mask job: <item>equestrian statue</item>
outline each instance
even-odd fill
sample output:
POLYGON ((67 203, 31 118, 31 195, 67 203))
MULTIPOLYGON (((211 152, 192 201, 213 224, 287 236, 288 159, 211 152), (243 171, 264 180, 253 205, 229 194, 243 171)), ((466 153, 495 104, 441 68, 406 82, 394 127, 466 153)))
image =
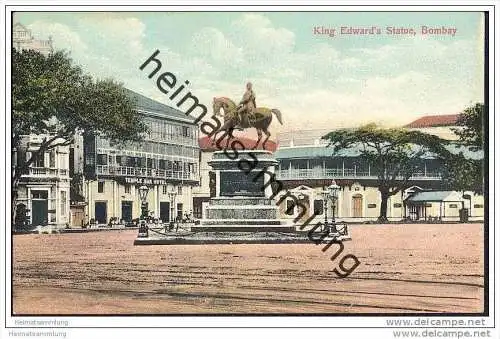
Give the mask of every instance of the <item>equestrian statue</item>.
POLYGON ((213 142, 215 142, 217 134, 222 131, 229 131, 231 136, 234 129, 243 130, 249 128, 256 128, 258 135, 258 140, 252 149, 256 149, 262 138, 262 133, 267 135, 262 145, 265 150, 265 145, 271 134, 268 129, 272 121, 272 115, 275 114, 279 122, 283 125, 281 112, 277 108, 272 109, 261 107, 257 107, 255 94, 252 89, 252 85, 249 81, 246 86, 246 90, 238 106, 234 101, 226 97, 214 97, 213 102, 213 109, 214 115, 223 116, 224 122, 221 128, 213 136, 213 142), (223 109, 223 114, 219 112, 223 109))

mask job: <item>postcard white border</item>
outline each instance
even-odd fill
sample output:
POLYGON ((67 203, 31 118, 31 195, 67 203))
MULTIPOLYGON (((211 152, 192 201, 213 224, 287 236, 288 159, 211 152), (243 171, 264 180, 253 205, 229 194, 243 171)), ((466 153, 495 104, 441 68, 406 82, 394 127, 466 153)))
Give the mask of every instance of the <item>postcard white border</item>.
MULTIPOLYGON (((488 5, 472 6, 468 3, 455 1, 451 6, 435 6, 413 1, 406 3, 413 6, 365 6, 369 2, 357 3, 364 6, 334 6, 294 7, 270 6, 245 6, 231 7, 226 0, 222 6, 215 7, 202 5, 197 7, 187 6, 170 7, 166 6, 145 7, 141 6, 93 6, 89 7, 61 6, 46 6, 40 7, 11 1, 7 6, 2 8, 2 14, 6 18, 7 36, 10 36, 10 12, 15 11, 82 11, 165 11, 222 11, 226 10, 245 11, 249 10, 256 11, 391 11, 490 11, 489 33, 489 46, 490 56, 489 61, 490 77, 489 81, 490 111, 489 140, 490 144, 489 213, 490 230, 489 245, 490 249, 489 274, 489 293, 490 315, 484 318, 488 327, 494 327, 494 317, 498 310, 498 303, 495 304, 494 295, 498 288, 498 282, 494 278, 494 269, 496 260, 494 246, 497 235, 495 231, 495 194, 498 184, 494 179, 495 167, 498 163, 498 157, 494 159, 495 149, 495 130, 498 130, 498 121, 494 117, 496 68, 495 62, 500 54, 498 44, 493 44, 499 35, 499 28, 494 26, 498 16, 490 1, 488 5)), ((122 317, 10 317, 10 283, 11 269, 2 259, 2 281, 7 281, 6 291, 7 301, 2 293, 1 300, 6 307, 1 312, 6 311, 6 327, 16 327, 14 319, 51 319, 68 320, 71 327, 84 327, 88 328, 105 327, 337 327, 344 328, 335 334, 353 336, 353 330, 363 336, 376 337, 373 328, 385 328, 387 318, 401 318, 401 314, 394 317, 377 316, 361 317, 354 314, 347 316, 322 316, 318 317, 300 316, 271 316, 267 317, 237 316, 204 316, 132 317, 128 316, 122 317)), ((6 244, 6 262, 10 263, 11 257, 9 215, 10 199, 5 199, 5 204, 1 204, 0 211, 6 222, 1 241, 6 244)), ((10 159, 5 155, 7 162, 5 167, 0 167, 2 178, 1 186, 5 188, 7 198, 10 193, 10 182, 7 177, 10 159)), ((5 72, 2 67, 3 79, 10 79, 10 66, 7 61, 5 72)), ((6 148, 5 153, 9 148, 9 130, 8 117, 6 117, 6 148)), ((80 332, 72 329, 72 338, 88 338, 89 332, 82 336, 80 332)), ((124 332, 127 338, 136 331, 123 329, 112 333, 124 332)), ((5 51, 10 51, 10 38, 4 45, 5 51)), ((7 99, 5 112, 10 112, 10 100, 7 99)), ((6 98, 10 98, 10 89, 4 87, 6 98)), ((2 57, 9 59, 11 53, 2 53, 2 57)), ((85 5, 99 3, 96 1, 86 1, 85 5)), ((470 319, 470 317, 452 317, 458 319, 470 319)), ((383 333, 389 333, 393 329, 387 328, 383 333)), ((156 1, 151 4, 165 3, 156 1)), ((299 334, 293 330, 292 335, 299 334)), ((197 334, 206 336, 205 332, 197 334)))

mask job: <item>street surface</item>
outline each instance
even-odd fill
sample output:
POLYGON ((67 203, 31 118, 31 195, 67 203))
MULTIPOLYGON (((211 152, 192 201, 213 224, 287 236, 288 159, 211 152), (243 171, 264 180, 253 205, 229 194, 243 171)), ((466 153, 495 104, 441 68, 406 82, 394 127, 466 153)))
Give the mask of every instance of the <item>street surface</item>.
POLYGON ((423 225, 404 225, 360 225, 350 226, 352 241, 345 242, 345 250, 334 262, 330 261, 334 248, 324 253, 315 244, 238 245, 132 246, 138 230, 126 230, 71 234, 15 235, 13 243, 13 305, 15 314, 183 314, 206 313, 333 313, 482 312, 484 287, 483 256, 483 224, 423 225), (362 262, 348 278, 338 278, 332 271, 345 254, 353 254, 362 262))

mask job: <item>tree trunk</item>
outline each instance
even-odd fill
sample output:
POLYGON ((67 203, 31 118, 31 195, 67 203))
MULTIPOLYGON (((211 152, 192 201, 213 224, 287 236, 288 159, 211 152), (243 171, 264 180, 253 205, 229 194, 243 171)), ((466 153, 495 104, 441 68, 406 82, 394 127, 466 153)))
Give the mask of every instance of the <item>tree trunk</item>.
POLYGON ((378 221, 384 223, 384 222, 388 222, 387 213, 387 209, 389 194, 388 192, 382 190, 380 191, 381 195, 381 199, 380 212, 379 216, 378 221))

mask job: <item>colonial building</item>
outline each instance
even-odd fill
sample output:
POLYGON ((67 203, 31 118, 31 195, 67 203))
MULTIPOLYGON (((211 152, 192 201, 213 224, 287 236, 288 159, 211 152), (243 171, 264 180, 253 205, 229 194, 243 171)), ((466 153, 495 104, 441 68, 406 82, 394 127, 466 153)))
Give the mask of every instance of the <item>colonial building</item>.
MULTIPOLYGON (((325 212, 331 219, 334 208, 336 219, 351 222, 360 222, 377 220, 380 210, 380 194, 376 185, 377 174, 368 163, 364 163, 359 157, 359 150, 354 147, 334 154, 332 148, 327 147, 327 142, 320 138, 329 131, 307 131, 303 133, 294 132, 279 136, 279 148, 274 154, 279 163, 277 177, 307 210, 302 219, 306 220, 316 211, 318 221, 324 220, 325 212), (331 202, 324 209, 322 192, 331 184, 333 179, 340 187, 339 197, 334 207, 331 202)), ((420 167, 409 180, 408 188, 389 198, 387 215, 389 220, 396 221, 405 219, 416 220, 431 220, 454 221, 459 220, 459 209, 467 209, 469 220, 484 220, 483 196, 468 192, 455 192, 443 191, 445 188, 441 179, 441 162, 431 157, 421 159, 420 167)), ((297 209, 289 209, 293 204, 293 199, 288 199, 279 206, 283 219, 294 219, 302 212, 297 209)), ((482 155, 460 149, 470 157, 482 157, 482 155)), ((435 131, 443 135, 451 135, 444 130, 435 131)), ((452 133, 449 125, 447 130, 452 133)), ((282 194, 276 198, 281 199, 282 194)))
MULTIPOLYGON (((48 225, 60 227, 70 223, 70 199, 69 148, 65 146, 58 146, 40 154, 21 177, 18 186, 18 194, 15 223, 16 227, 27 223, 33 226, 48 225)), ((30 30, 21 24, 16 22, 13 27, 12 37, 13 47, 19 50, 35 50, 47 55, 53 52, 52 40, 39 40, 34 38, 30 30)), ((17 161, 30 159, 34 153, 38 151, 43 140, 53 136, 32 134, 21 136, 19 147, 12 150, 12 165, 15 166, 17 161)), ((53 142, 58 143, 60 139, 53 142)))
MULTIPOLYGON (((369 165, 360 160, 358 150, 354 148, 338 152, 334 157, 332 148, 327 147, 326 143, 321 143, 317 145, 284 147, 280 147, 275 156, 279 162, 279 168, 277 172, 277 178, 284 183, 286 188, 296 196, 307 209, 304 220, 313 214, 313 211, 321 211, 318 217, 321 221, 324 217, 322 193, 333 180, 341 187, 337 201, 335 214, 338 219, 358 222, 378 219, 380 207, 380 199, 378 190, 376 186, 377 174, 369 165)), ((428 187, 433 182, 440 183, 439 165, 429 160, 424 160, 421 166, 421 170, 411 178, 412 183, 419 186, 428 187)), ((388 204, 388 218, 394 220, 401 220, 406 216, 403 206, 404 192, 391 197, 388 204)), ((293 219, 299 211, 286 213, 288 205, 293 202, 290 198, 288 204, 281 204, 282 217, 293 219)), ((327 208, 330 218, 333 211, 331 204, 327 208)))
POLYGON ((194 123, 194 119, 177 110, 148 98, 132 91, 127 92, 137 104, 136 109, 143 118, 150 130, 143 142, 129 143, 125 145, 118 145, 96 135, 88 134, 84 136, 85 194, 88 204, 88 218, 99 223, 108 223, 112 220, 127 222, 139 217, 141 212, 141 204, 138 188, 144 185, 148 187, 147 204, 150 215, 167 222, 181 216, 192 213, 192 189, 199 184, 199 161, 198 126, 194 123))
MULTIPOLYGON (((354 148, 338 152, 333 156, 333 151, 321 137, 332 130, 316 130, 312 131, 292 131, 278 135, 277 142, 269 142, 267 149, 273 152, 279 164, 276 173, 277 179, 283 183, 283 190, 275 197, 276 203, 289 191, 302 205, 308 207, 302 218, 303 222, 316 212, 316 220, 309 224, 324 220, 325 214, 330 221, 334 212, 337 220, 352 222, 376 221, 380 214, 381 197, 377 185, 377 172, 359 157, 360 149, 354 148), (323 194, 333 179, 341 188, 335 205, 330 201, 325 207, 323 194)), ((468 192, 455 192, 446 190, 441 177, 441 163, 435 158, 428 156, 421 159, 420 168, 414 173, 405 189, 389 198, 387 208, 387 216, 390 221, 412 220, 441 221, 460 221, 460 210, 467 209, 468 220, 484 220, 484 196, 468 192)), ((216 174, 209 165, 213 152, 219 150, 208 137, 204 137, 199 140, 201 150, 200 161, 200 186, 195 189, 193 197, 194 216, 200 219, 205 217, 204 210, 210 198, 216 196, 216 174)), ((457 115, 443 117, 427 117, 405 127, 414 128, 424 132, 436 134, 443 138, 454 139, 452 128, 456 127, 457 115)), ((286 198, 279 204, 280 218, 292 221, 302 212, 297 208, 292 208, 294 203, 293 198, 286 198)), ((255 140, 238 134, 238 139, 243 143, 246 149, 252 149, 255 140)), ((483 156, 481 152, 471 152, 463 147, 454 149, 464 152, 468 157, 479 159, 483 156)))
POLYGON ((457 140, 458 137, 453 131, 454 128, 458 128, 457 123, 460 114, 448 114, 446 115, 430 115, 422 117, 404 126, 404 128, 411 130, 417 130, 421 132, 430 134, 435 135, 447 140, 457 140))
POLYGON ((20 50, 35 50, 45 55, 47 55, 53 52, 53 43, 51 37, 47 40, 35 39, 32 34, 31 30, 27 29, 25 26, 20 23, 15 23, 13 27, 12 36, 12 40, 13 48, 20 50))
MULTIPOLYGON (((17 227, 26 222, 33 226, 44 225, 52 225, 56 227, 60 227, 70 223, 69 203, 70 195, 69 156, 69 150, 68 146, 59 146, 38 155, 26 173, 22 174, 18 187, 17 212, 15 223, 17 227)), ((20 146, 13 153, 13 164, 21 158, 30 159, 34 153, 38 151, 42 142, 46 138, 51 138, 47 135, 32 135, 22 136, 20 146)))

